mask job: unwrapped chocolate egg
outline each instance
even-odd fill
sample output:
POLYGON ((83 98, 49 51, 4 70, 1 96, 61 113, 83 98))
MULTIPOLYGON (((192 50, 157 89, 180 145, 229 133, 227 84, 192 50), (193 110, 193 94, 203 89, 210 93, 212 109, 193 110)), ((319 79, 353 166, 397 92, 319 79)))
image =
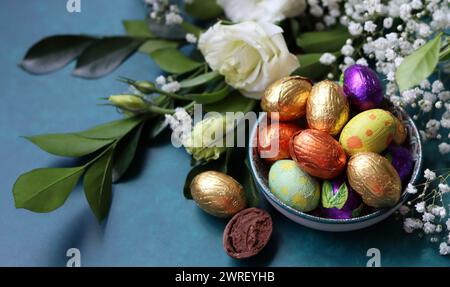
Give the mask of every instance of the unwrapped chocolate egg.
POLYGON ((338 219, 348 219, 356 217, 360 215, 363 206, 361 197, 351 187, 346 181, 345 176, 341 176, 331 181, 325 180, 322 185, 321 202, 322 204, 321 215, 327 218, 338 219))
POLYGON ((190 185, 191 194, 194 200, 201 209, 214 216, 221 217, 230 217, 246 207, 247 203, 243 187, 235 180, 231 177, 223 173, 215 171, 206 171, 195 176, 190 185))
POLYGON ((320 186, 316 179, 315 179, 300 169, 293 160, 279 160, 271 166, 268 179, 269 187, 272 193, 281 201, 287 205, 297 210, 304 212, 308 212, 315 209, 318 206, 320 198, 320 186))
POLYGON ((389 160, 399 175, 402 182, 408 179, 409 175, 410 175, 413 168, 413 158, 410 150, 404 147, 395 145, 390 145, 387 150, 385 157, 389 160))
POLYGON ((395 117, 389 112, 381 109, 372 109, 360 113, 351 119, 344 127, 340 135, 339 141, 347 154, 349 155, 353 155, 359 152, 366 152, 364 151, 379 153, 386 149, 393 139, 396 127, 394 120, 395 117))
POLYGON ((360 194, 364 203, 370 207, 381 208, 392 207, 399 201, 401 193, 401 180, 396 170, 386 158, 378 154, 371 152, 360 152, 350 158, 348 164, 347 171, 347 175, 350 186, 359 194, 360 194))
POLYGON ((314 85, 307 103, 306 116, 309 127, 326 132, 332 135, 338 134, 348 120, 349 116, 349 104, 340 86, 336 83, 328 80, 324 80, 314 85))
POLYGON ((366 66, 356 64, 347 68, 344 73, 343 88, 344 92, 347 96, 352 106, 354 106, 357 110, 362 111, 379 107, 383 100, 383 90, 381 82, 375 71, 366 66))
POLYGON ((305 115, 306 111, 306 104, 312 88, 312 82, 307 78, 299 76, 289 76, 291 77, 286 77, 279 80, 270 85, 266 90, 261 100, 261 108, 266 112, 270 118, 275 118, 281 121, 287 121, 297 119, 305 115))
POLYGON ((263 125, 259 127, 257 136, 258 140, 258 150, 260 157, 268 162, 273 162, 280 159, 285 159, 290 158, 289 145, 291 137, 298 131, 301 130, 299 126, 293 123, 285 122, 276 122, 278 123, 269 124, 265 126, 263 125))
POLYGON ((325 132, 312 129, 306 129, 295 134, 292 138, 290 144, 290 152, 291 156, 302 170, 313 176, 325 179, 334 178, 342 172, 346 164, 346 156, 344 151, 340 144, 332 136, 325 132))
POLYGON ((402 145, 405 141, 407 137, 407 130, 405 126, 397 117, 393 116, 395 123, 396 128, 393 139, 394 140, 392 141, 398 145, 402 145))

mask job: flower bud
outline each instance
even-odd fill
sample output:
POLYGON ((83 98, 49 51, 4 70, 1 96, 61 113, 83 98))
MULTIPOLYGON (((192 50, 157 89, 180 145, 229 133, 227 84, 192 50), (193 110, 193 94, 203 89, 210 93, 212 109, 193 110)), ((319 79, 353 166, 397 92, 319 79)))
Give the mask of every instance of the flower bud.
POLYGON ((146 94, 150 94, 154 92, 155 87, 154 83, 147 81, 136 81, 130 84, 140 92, 146 94))
POLYGON ((201 161, 209 161, 218 159, 221 154, 226 151, 226 134, 234 129, 234 118, 225 116, 218 114, 214 114, 214 116, 210 116, 195 124, 191 133, 183 143, 188 153, 192 154, 195 159, 201 161))
POLYGON ((140 97, 135 95, 113 95, 108 98, 108 99, 111 103, 119 108, 123 109, 127 111, 136 112, 143 111, 147 106, 147 105, 144 100, 140 97))

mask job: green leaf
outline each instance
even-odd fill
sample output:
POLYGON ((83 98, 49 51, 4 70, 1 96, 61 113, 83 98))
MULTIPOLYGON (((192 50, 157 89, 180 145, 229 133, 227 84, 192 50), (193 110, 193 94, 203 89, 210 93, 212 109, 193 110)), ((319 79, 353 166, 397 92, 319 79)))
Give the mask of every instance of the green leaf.
POLYGON ((158 38, 164 39, 179 40, 185 39, 186 32, 182 26, 183 25, 177 24, 167 25, 166 23, 156 20, 158 19, 147 18, 148 23, 150 31, 158 38))
POLYGON ((84 170, 83 166, 73 168, 49 168, 35 169, 20 176, 16 181, 13 188, 13 192, 16 208, 24 208, 34 212, 49 212, 54 210, 63 205, 70 193, 73 189, 78 181, 84 170))
POLYGON ((150 32, 147 21, 143 20, 123 20, 122 23, 128 35, 128 36, 135 37, 154 37, 154 35, 150 32))
POLYGON ((80 56, 77 62, 76 68, 73 73, 76 76, 87 78, 98 78, 107 75, 119 66, 132 54, 140 47, 144 40, 130 37, 106 37, 108 38, 103 38, 93 43, 87 48, 83 52, 80 56))
POLYGON ((147 139, 149 140, 153 140, 154 139, 163 132, 168 125, 168 122, 166 121, 164 116, 162 116, 157 118, 156 118, 149 128, 148 133, 147 139))
POLYGON ((256 104, 256 100, 250 99, 243 96, 237 91, 233 91, 235 92, 230 93, 227 97, 220 101, 215 103, 204 105, 203 108, 206 112, 215 111, 220 113, 231 112, 247 112, 253 110, 256 104))
POLYGON ((62 68, 75 59, 93 42, 97 39, 93 37, 80 35, 57 35, 42 39, 42 40, 32 46, 27 52, 20 65, 21 68, 30 73, 37 74, 43 74, 53 72, 62 68))
POLYGON ((155 51, 151 53, 151 56, 156 63, 158 64, 161 69, 167 72, 175 74, 180 74, 191 71, 198 67, 204 63, 197 62, 189 58, 183 54, 179 50, 172 48, 167 49, 160 49, 155 51))
POLYGON ((302 76, 310 78, 316 80, 321 80, 331 71, 332 67, 330 66, 323 65, 318 61, 323 53, 312 53, 310 54, 303 54, 297 56, 300 64, 300 66, 293 74, 302 76))
POLYGON ((85 195, 90 206, 93 212, 99 221, 105 218, 109 211, 112 197, 112 165, 114 148, 110 148, 98 159, 90 166, 85 175, 83 183, 85 195))
POLYGON ((134 159, 137 148, 142 130, 142 123, 137 129, 129 134, 123 139, 119 143, 115 150, 114 154, 113 163, 112 176, 112 180, 115 184, 123 175, 129 167, 133 160, 134 159))
POLYGON ((439 61, 444 62, 450 60, 450 45, 448 45, 444 50, 440 52, 439 57, 439 61))
POLYGON ((223 100, 230 93, 231 89, 227 84, 223 88, 217 91, 207 93, 199 94, 188 94, 184 96, 188 99, 194 100, 196 103, 201 104, 209 104, 217 102, 223 100))
POLYGON ((202 85, 211 81, 221 76, 220 75, 217 71, 212 71, 214 72, 210 72, 203 74, 200 75, 191 79, 187 79, 180 82, 181 87, 184 88, 193 87, 197 86, 202 85))
POLYGON ((200 28, 188 22, 182 22, 181 25, 185 32, 188 33, 194 34, 197 38, 202 34, 203 30, 200 28))
POLYGON ((185 9, 187 13, 197 19, 202 20, 206 20, 213 19, 218 17, 223 13, 222 9, 216 2, 216 0, 195 0, 191 2, 193 3, 186 3, 185 5, 185 9))
POLYGON ((52 134, 24 137, 36 145, 41 149, 47 152, 58 156, 75 157, 79 157, 87 155, 92 153, 100 149, 113 142, 113 139, 92 139, 80 136, 76 134, 69 133, 65 134, 52 134))
POLYGON ((333 206, 332 202, 333 194, 333 190, 330 181, 326 180, 324 180, 322 186, 322 197, 321 195, 322 202, 322 206, 325 208, 332 208, 333 206))
POLYGON ((144 120, 138 117, 130 117, 103 124, 95 127, 82 132, 76 133, 80 136, 89 138, 100 139, 113 139, 124 136, 126 134, 144 120))
POLYGON ((177 42, 167 40, 151 39, 152 40, 148 40, 141 45, 138 52, 150 54, 155 51, 161 49, 173 48, 177 48, 178 45, 177 42))
POLYGON ((337 209, 342 209, 346 202, 348 198, 348 189, 346 183, 344 183, 346 182, 342 183, 335 195, 333 199, 333 203, 334 207, 339 208, 337 209))
POLYGON ((297 40, 297 45, 303 49, 307 53, 318 53, 339 51, 345 43, 347 39, 351 37, 346 28, 342 26, 337 26, 335 28, 323 31, 315 32, 307 32, 300 34, 297 40))
POLYGON ((395 77, 400 90, 403 91, 417 85, 431 75, 435 68, 438 62, 441 43, 441 38, 442 32, 435 37, 435 38, 424 45, 405 58, 396 71, 395 77))

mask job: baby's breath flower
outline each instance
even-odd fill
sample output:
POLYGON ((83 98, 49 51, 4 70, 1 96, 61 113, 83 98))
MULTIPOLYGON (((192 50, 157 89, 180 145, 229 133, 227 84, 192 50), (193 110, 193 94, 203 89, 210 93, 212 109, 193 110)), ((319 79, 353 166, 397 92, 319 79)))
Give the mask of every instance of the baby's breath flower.
POLYGON ((446 242, 442 242, 439 246, 439 253, 442 255, 446 255, 450 254, 450 247, 446 242))
POLYGON ((190 33, 187 33, 185 37, 186 41, 190 43, 195 44, 197 42, 197 38, 194 34, 190 33))
POLYGON ((401 205, 403 206, 400 206, 399 211, 401 215, 406 215, 410 210, 411 209, 407 206, 405 205, 401 205))
POLYGON ((436 225, 432 223, 428 222, 425 222, 423 225, 423 230, 425 234, 431 234, 435 232, 436 230, 436 225))
POLYGON ((424 176, 427 180, 432 181, 435 179, 436 179, 436 173, 430 170, 431 169, 426 169, 424 172, 424 176))
POLYGON ((416 211, 419 213, 424 213, 425 209, 425 202, 422 201, 422 202, 417 203, 415 206, 416 211))
POLYGON ((324 65, 330 65, 335 62, 336 58, 333 54, 329 53, 323 53, 319 59, 319 62, 324 65))
POLYGON ((442 194, 444 194, 450 192, 450 188, 448 184, 440 183, 438 186, 439 189, 442 194))
POLYGON ((426 222, 430 222, 434 220, 435 219, 435 215, 431 214, 432 213, 425 212, 422 217, 422 221, 426 222))
POLYGON ((407 186, 406 191, 407 193, 412 194, 416 194, 417 192, 417 188, 413 185, 410 183, 407 186))
POLYGON ((181 85, 180 83, 176 81, 172 81, 172 82, 167 83, 162 86, 161 89, 166 92, 170 93, 174 93, 180 90, 181 89, 181 85))

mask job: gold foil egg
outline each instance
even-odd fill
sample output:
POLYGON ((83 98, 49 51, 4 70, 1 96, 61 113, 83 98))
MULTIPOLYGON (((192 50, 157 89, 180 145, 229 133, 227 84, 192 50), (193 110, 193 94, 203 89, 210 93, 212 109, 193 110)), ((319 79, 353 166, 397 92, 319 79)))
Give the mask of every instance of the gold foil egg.
POLYGON ((395 123, 396 128, 393 139, 393 142, 398 145, 402 145, 405 141, 407 137, 407 130, 405 126, 397 117, 393 116, 395 123))
POLYGON ((348 163, 347 170, 347 175, 350 186, 358 193, 360 194, 364 203, 369 206, 376 208, 392 207, 399 201, 401 193, 401 181, 397 172, 387 159, 380 155, 372 152, 361 152, 351 157, 348 163))
POLYGON ((296 162, 301 169, 310 175, 325 179, 330 179, 335 177, 341 173, 344 169, 346 164, 346 154, 341 146, 332 136, 325 132, 312 129, 307 129, 297 133, 291 138, 290 147, 290 152, 291 156, 296 162))
POLYGON ((261 106, 263 111, 267 112, 269 117, 277 117, 278 120, 283 121, 287 121, 297 119, 305 115, 306 111, 306 104, 312 88, 312 82, 307 78, 299 76, 289 76, 281 79, 273 83, 266 89, 261 101, 261 106))
POLYGON ((337 83, 327 80, 325 80, 313 85, 310 96, 307 101, 306 116, 309 127, 326 132, 332 135, 338 134, 348 120, 349 116, 349 105, 341 87, 337 83))
POLYGON ((206 171, 195 176, 190 185, 191 194, 194 200, 200 208, 211 215, 224 218, 232 216, 246 207, 247 203, 243 187, 235 180, 231 177, 223 173, 215 171, 206 171))

